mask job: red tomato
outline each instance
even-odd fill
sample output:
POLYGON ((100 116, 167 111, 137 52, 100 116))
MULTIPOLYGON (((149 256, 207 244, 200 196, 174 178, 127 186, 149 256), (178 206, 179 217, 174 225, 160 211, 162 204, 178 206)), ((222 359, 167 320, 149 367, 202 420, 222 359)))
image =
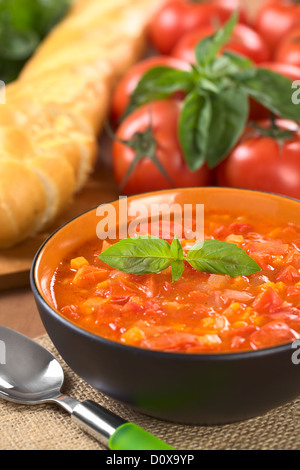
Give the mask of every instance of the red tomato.
MULTIPOLYGON (((275 60, 281 62, 287 63, 295 66, 300 67, 300 26, 292 30, 282 42, 280 42, 277 50, 275 54, 275 60)), ((298 79, 300 79, 300 75, 298 75, 298 79)))
POLYGON ((154 56, 141 61, 136 64, 132 67, 130 69, 120 81, 117 86, 112 97, 111 112, 112 121, 116 124, 125 111, 129 103, 130 96, 135 89, 139 81, 148 70, 156 66, 167 66, 182 70, 190 70, 190 65, 178 59, 167 56, 154 56))
MULTIPOLYGON (((221 163, 217 169, 217 181, 220 186, 244 188, 249 189, 266 191, 300 199, 300 132, 295 123, 287 120, 276 120, 277 125, 280 129, 291 130, 296 129, 292 136, 292 140, 286 140, 281 143, 277 141, 273 137, 263 136, 251 127, 246 128, 244 136, 225 160, 221 163)), ((269 120, 257 122, 261 127, 267 128, 269 124, 269 120)))
MULTIPOLYGON (((249 27, 242 24, 237 24, 230 40, 223 49, 235 52, 252 60, 256 63, 264 62, 270 60, 270 51, 264 40, 259 35, 259 34, 249 27)), ((190 63, 195 63, 195 47, 202 39, 215 33, 216 28, 211 25, 208 25, 200 29, 195 29, 185 34, 177 43, 171 53, 172 56, 190 63)))
MULTIPOLYGON (((280 74, 293 81, 300 79, 300 67, 297 67, 291 64, 288 64, 276 62, 265 62, 267 63, 262 63, 258 65, 261 68, 265 68, 273 71, 280 74)), ((256 121, 264 119, 268 119, 270 115, 270 111, 259 103, 251 99, 250 101, 250 105, 249 120, 256 121)))
POLYGON ((239 0, 219 0, 205 1, 198 4, 190 2, 186 0, 169 0, 157 13, 154 17, 149 27, 149 37, 150 41, 159 52, 163 54, 169 54, 179 39, 187 32, 193 29, 217 22, 221 24, 228 20, 235 10, 239 8, 239 21, 247 24, 247 16, 244 9, 240 4, 239 0))
POLYGON ((293 0, 268 0, 263 2, 258 12, 255 24, 255 28, 270 46, 273 53, 275 53, 277 46, 284 36, 292 30, 295 26, 300 25, 300 4, 293 0))
MULTIPOLYGON (((133 194, 175 187, 191 187, 209 185, 211 181, 211 173, 205 164, 197 172, 191 172, 187 166, 177 137, 178 120, 180 112, 180 103, 174 100, 166 100, 153 102, 139 108, 127 117, 117 130, 116 137, 126 141, 131 140, 136 134, 147 130, 151 125, 156 144, 155 157, 169 177, 167 178, 154 160, 146 156, 137 162, 127 182, 122 189, 125 194, 133 194), (172 180, 171 184, 168 178, 172 180)), ((132 163, 136 156, 136 151, 116 139, 113 146, 113 166, 116 182, 120 185, 124 180, 132 163)))

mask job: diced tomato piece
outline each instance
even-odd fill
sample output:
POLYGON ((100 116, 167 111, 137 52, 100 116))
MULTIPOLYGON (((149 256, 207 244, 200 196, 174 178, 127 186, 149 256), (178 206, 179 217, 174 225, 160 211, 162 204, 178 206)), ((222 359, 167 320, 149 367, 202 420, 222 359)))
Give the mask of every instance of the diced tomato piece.
POLYGON ((191 334, 182 332, 170 331, 157 336, 150 337, 145 339, 141 342, 141 346, 147 348, 157 350, 176 350, 184 348, 191 346, 195 346, 199 345, 198 336, 191 334))
POLYGON ((287 297, 292 299, 295 300, 300 301, 300 285, 297 285, 293 286, 288 286, 287 289, 287 297))
POLYGON ((121 305, 125 305, 129 300, 130 298, 129 294, 128 296, 123 296, 119 295, 121 296, 111 296, 111 302, 115 304, 121 305))
POLYGON ((149 235, 158 237, 166 240, 171 242, 176 234, 180 240, 183 238, 183 229, 182 225, 175 222, 171 220, 170 222, 168 221, 160 220, 158 221, 150 221, 146 223, 142 223, 137 226, 137 235, 149 235))
POLYGON ((235 234, 245 234, 253 230, 252 226, 250 224, 246 223, 241 223, 235 222, 229 226, 229 231, 235 234))
POLYGON ((281 281, 287 283, 291 283, 298 282, 300 279, 300 273, 294 266, 290 265, 285 267, 279 272, 279 273, 276 278, 276 282, 281 281))
POLYGON ((294 249, 287 255, 284 261, 285 264, 290 264, 294 266, 295 268, 299 269, 300 267, 300 253, 298 250, 294 249))
POLYGON ((271 241, 260 241, 256 242, 256 241, 250 243, 250 249, 252 253, 256 252, 266 254, 277 255, 281 255, 285 254, 288 250, 289 246, 288 244, 285 244, 277 240, 271 241))
POLYGON ((288 343, 300 338, 300 335, 293 330, 285 323, 281 321, 274 321, 268 323, 252 334, 250 338, 250 344, 253 349, 258 349, 275 346, 281 344, 288 343))
POLYGON ((209 299, 209 295, 210 294, 199 291, 193 291, 189 293, 188 294, 188 298, 190 301, 203 302, 207 301, 208 297, 209 299))
POLYGON ((95 266, 85 265, 80 268, 75 275, 73 279, 73 284, 74 284, 81 287, 87 287, 99 282, 107 278, 108 274, 107 270, 96 267, 95 266))
POLYGON ((238 328, 233 328, 227 331, 226 332, 226 336, 229 337, 240 336, 245 338, 246 337, 257 330, 257 327, 254 325, 248 325, 238 328))
POLYGON ((254 301, 252 305, 253 308, 256 312, 261 313, 271 313, 275 312, 281 308, 283 303, 283 301, 280 296, 276 293, 272 287, 268 287, 268 288, 258 295, 256 299, 254 301))
POLYGON ((143 306, 136 302, 134 302, 128 301, 122 308, 122 312, 133 313, 135 313, 140 312, 144 310, 143 306))
POLYGON ((78 313, 79 307, 74 305, 69 305, 61 308, 60 310, 63 316, 64 315, 69 316, 74 319, 79 318, 80 316, 79 311, 78 313))
POLYGON ((228 227, 227 227, 223 225, 219 226, 215 229, 213 234, 215 238, 219 239, 224 238, 226 238, 231 233, 228 227))
POLYGON ((240 336, 234 336, 231 341, 230 347, 234 350, 237 349, 241 349, 246 340, 244 337, 240 336))

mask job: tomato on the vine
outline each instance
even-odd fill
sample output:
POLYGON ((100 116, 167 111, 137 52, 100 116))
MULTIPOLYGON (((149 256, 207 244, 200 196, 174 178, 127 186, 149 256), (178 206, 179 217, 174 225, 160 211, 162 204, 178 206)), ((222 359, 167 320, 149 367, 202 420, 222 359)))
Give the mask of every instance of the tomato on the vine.
POLYGON ((282 40, 292 29, 300 24, 300 5, 298 0, 267 0, 261 4, 256 17, 255 28, 270 46, 274 54, 278 45, 282 40))
MULTIPOLYGON (((262 63, 258 65, 260 68, 264 68, 275 72, 282 75, 291 80, 291 82, 295 81, 300 79, 300 67, 297 67, 291 64, 282 63, 276 62, 265 62, 267 63, 262 63)), ((259 103, 251 99, 250 101, 250 105, 249 120, 253 120, 255 121, 264 119, 268 119, 270 115, 270 111, 259 103)), ((300 119, 300 111, 299 113, 299 121, 300 119)))
MULTIPOLYGON (((245 25, 241 24, 237 24, 231 37, 227 44, 222 48, 221 52, 226 51, 231 51, 248 58, 257 63, 269 61, 271 56, 269 48, 265 42, 256 31, 245 25)), ((201 40, 212 35, 216 32, 216 28, 211 25, 207 25, 202 28, 191 31, 185 34, 177 43, 171 53, 172 56, 190 63, 195 63, 195 47, 201 40)))
POLYGON ((111 116, 112 122, 116 125, 125 112, 130 101, 130 96, 135 89, 139 81, 146 72, 152 68, 158 66, 166 66, 181 70, 190 70, 190 65, 184 61, 168 56, 153 56, 140 61, 131 67, 129 70, 118 83, 114 91, 111 104, 111 116))
POLYGON ((199 2, 199 3, 186 0, 168 0, 156 14, 149 25, 149 37, 150 41, 157 51, 163 54, 169 54, 180 38, 187 32, 193 29, 202 27, 209 24, 223 24, 230 18, 234 11, 239 10, 239 21, 247 24, 248 20, 246 12, 243 6, 238 0, 215 0, 199 2))
MULTIPOLYGON (((279 44, 277 50, 275 54, 275 60, 281 62, 282 62, 300 67, 300 26, 291 31, 279 44)), ((300 74, 297 78, 300 79, 300 74)))
POLYGON ((243 137, 226 159, 220 164, 216 171, 217 177, 217 181, 220 186, 241 188, 265 191, 300 199, 300 130, 294 122, 285 120, 278 119, 273 123, 268 120, 257 122, 255 128, 251 126, 247 127, 243 137))
POLYGON ((185 187, 206 186, 211 184, 211 172, 205 164, 198 170, 193 173, 187 166, 178 138, 178 123, 181 106, 180 102, 172 99, 156 101, 142 106, 126 117, 117 130, 112 150, 113 160, 113 168, 115 179, 120 187, 121 192, 129 195, 175 187, 185 187))

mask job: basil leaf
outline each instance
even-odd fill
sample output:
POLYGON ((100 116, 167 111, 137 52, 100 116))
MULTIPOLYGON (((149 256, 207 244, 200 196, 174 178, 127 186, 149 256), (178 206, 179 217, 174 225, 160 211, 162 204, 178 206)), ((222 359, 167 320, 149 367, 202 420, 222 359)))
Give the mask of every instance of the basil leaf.
POLYGON ((167 66, 155 66, 146 72, 140 80, 137 86, 131 96, 129 105, 123 117, 125 117, 138 107, 151 101, 167 98, 177 91, 182 91, 188 93, 194 86, 192 69, 189 71, 178 70, 167 66))
MULTIPOLYGON (((198 135, 199 129, 198 125, 202 110, 205 105, 205 97, 201 95, 195 90, 189 94, 184 101, 179 118, 178 129, 178 135, 182 150, 187 164, 191 171, 194 171, 200 168, 203 164, 205 159, 204 155, 200 150, 197 142, 199 138, 198 135)), ((200 132, 204 132, 204 128, 200 127, 200 132)))
POLYGON ((197 65, 204 67, 213 61, 223 46, 225 46, 228 42, 233 32, 235 26, 237 22, 238 15, 236 11, 232 15, 230 19, 226 22, 224 26, 218 30, 215 34, 211 36, 206 38, 198 43, 195 49, 195 54, 197 65))
POLYGON ((250 59, 228 50, 223 52, 221 57, 216 58, 211 65, 211 73, 215 76, 227 74, 234 74, 239 71, 248 69, 253 67, 253 61, 250 59))
POLYGON ((189 251, 186 257, 186 261, 194 268, 199 271, 221 274, 226 274, 232 277, 241 276, 246 276, 252 274, 261 270, 258 264, 241 248, 234 244, 229 243, 217 240, 208 240, 206 241, 196 243, 189 251))
POLYGON ((126 273, 137 274, 158 273, 169 267, 174 260, 172 256, 170 244, 165 240, 156 237, 140 236, 138 237, 123 239, 109 247, 98 256, 100 260, 101 260, 110 266, 126 273))
MULTIPOLYGON (((211 169, 215 168, 228 154, 237 142, 242 134, 248 118, 249 103, 247 93, 242 89, 236 87, 231 89, 225 89, 217 95, 210 95, 210 120, 206 135, 201 146, 203 157, 211 169)), ((203 124, 203 120, 198 117, 198 121, 203 124)), ((205 112, 205 107, 202 111, 205 112)), ((200 126, 197 131, 199 132, 200 126)))
POLYGON ((183 260, 184 258, 184 254, 182 246, 177 236, 176 234, 172 241, 171 245, 170 250, 172 257, 176 260, 183 260))
POLYGON ((299 110, 292 101, 292 81, 285 77, 273 71, 261 68, 252 68, 254 69, 245 70, 236 74, 235 78, 249 95, 268 109, 275 114, 287 119, 298 121, 300 115, 299 110))
POLYGON ((172 281, 173 283, 177 281, 182 275, 185 268, 184 262, 179 260, 180 261, 176 261, 172 262, 171 266, 172 272, 172 281))

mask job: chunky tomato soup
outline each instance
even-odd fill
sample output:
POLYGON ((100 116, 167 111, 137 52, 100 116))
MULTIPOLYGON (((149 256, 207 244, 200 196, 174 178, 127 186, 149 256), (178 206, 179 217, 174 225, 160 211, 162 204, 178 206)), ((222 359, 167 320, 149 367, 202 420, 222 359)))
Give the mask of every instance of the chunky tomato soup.
MULTIPOLYGON (((57 308, 63 316, 79 326, 105 338, 125 344, 153 350, 190 353, 217 353, 256 350, 290 342, 300 337, 300 227, 292 224, 281 225, 250 217, 210 213, 205 220, 205 238, 221 240, 236 244, 240 247, 260 265, 261 271, 251 275, 232 278, 228 275, 203 273, 187 265, 180 279, 173 283, 170 267, 158 274, 133 275, 124 273, 110 267, 99 260, 98 256, 108 245, 107 241, 95 240, 80 247, 59 265, 53 279, 53 291, 57 308)), ((181 240, 184 249, 191 241, 181 240)))

